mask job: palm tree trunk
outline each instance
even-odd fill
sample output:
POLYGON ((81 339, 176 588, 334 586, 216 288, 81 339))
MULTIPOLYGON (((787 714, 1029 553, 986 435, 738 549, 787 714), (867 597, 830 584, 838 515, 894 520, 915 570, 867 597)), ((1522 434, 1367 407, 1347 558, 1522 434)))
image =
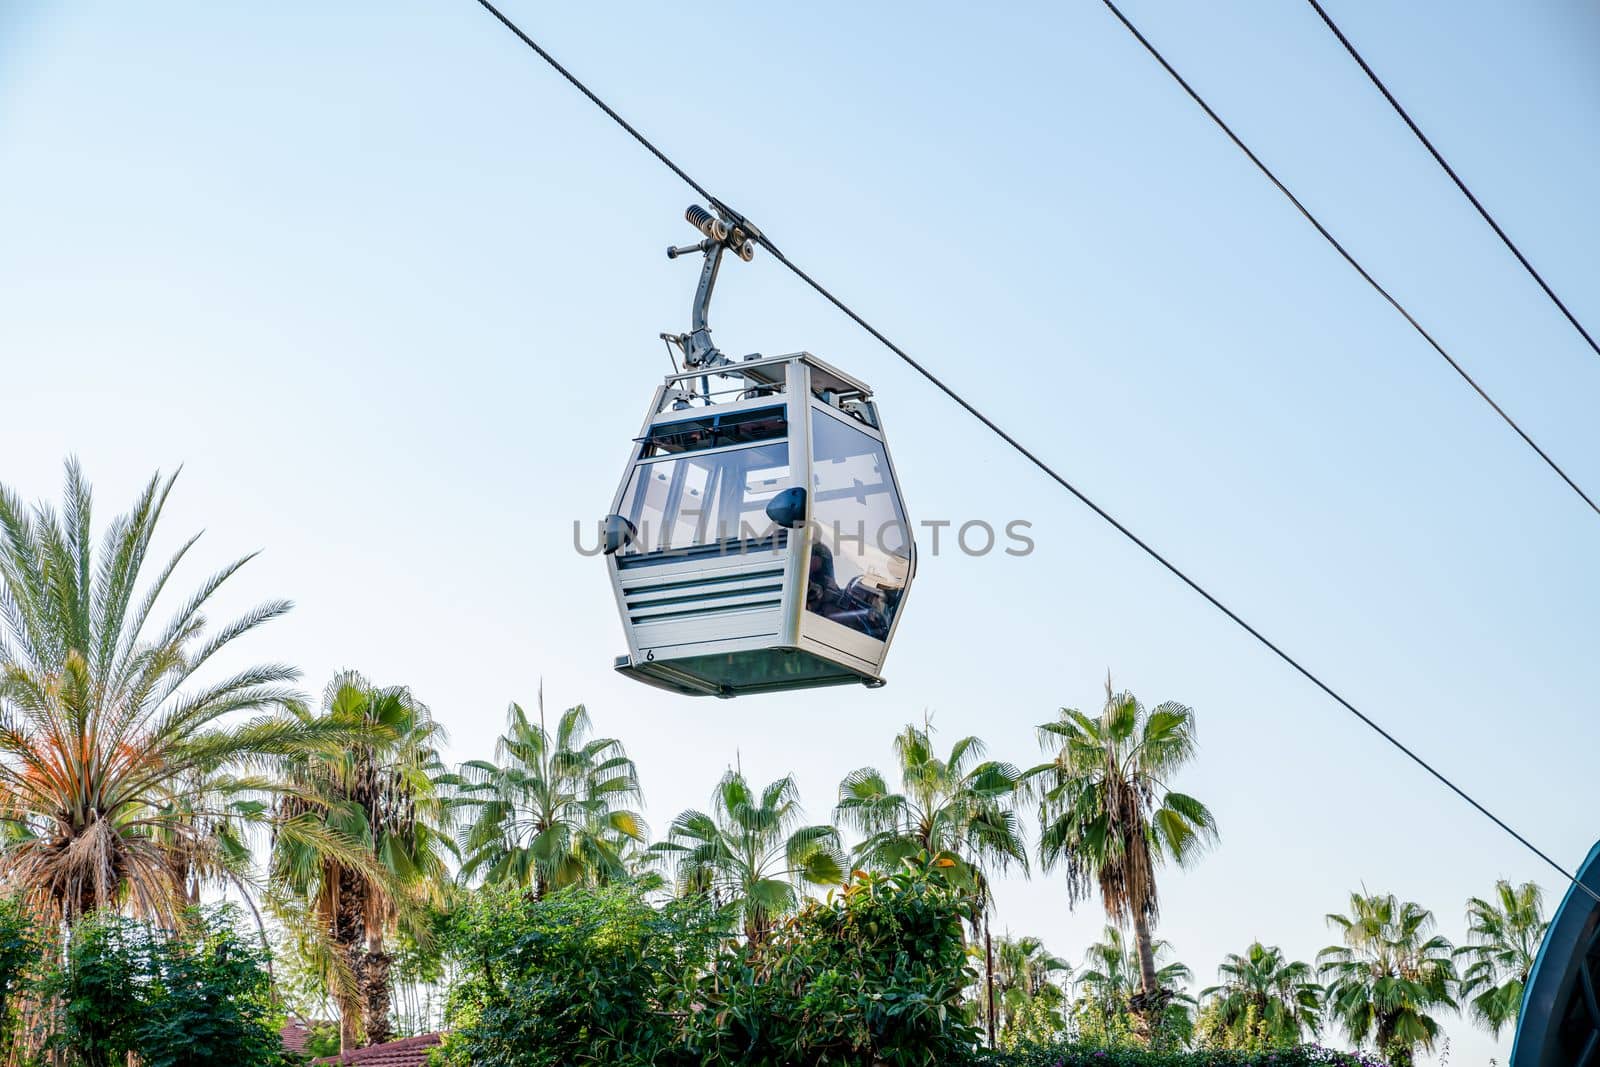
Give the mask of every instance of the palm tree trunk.
POLYGON ((993 1049, 996 1044, 996 1010, 994 972, 994 961, 992 941, 988 914, 984 915, 984 931, 986 966, 987 1004, 987 1032, 989 1048, 993 1049))
POLYGON ((361 1009, 363 1027, 368 1045, 382 1044, 390 1040, 392 1033, 390 1018, 391 997, 389 980, 392 958, 384 949, 381 931, 370 939, 360 976, 362 1000, 361 1009))
POLYGON ((1142 909, 1134 908, 1133 923, 1140 968, 1141 992, 1147 995, 1154 993, 1159 986, 1154 961, 1152 936, 1148 920, 1142 909))
POLYGON ((1155 968, 1152 936, 1147 915, 1141 907, 1133 909, 1133 924, 1140 969, 1141 990, 1132 999, 1130 1005, 1140 1023, 1141 1035, 1147 1044, 1154 1041, 1169 993, 1160 988, 1155 968))
POLYGON ((340 1017, 341 1052, 353 1051, 361 1046, 362 995, 365 968, 363 903, 365 886, 360 876, 341 868, 335 868, 326 875, 337 880, 337 894, 332 898, 331 939, 338 948, 354 979, 355 990, 347 989, 342 982, 336 984, 333 995, 340 1017))

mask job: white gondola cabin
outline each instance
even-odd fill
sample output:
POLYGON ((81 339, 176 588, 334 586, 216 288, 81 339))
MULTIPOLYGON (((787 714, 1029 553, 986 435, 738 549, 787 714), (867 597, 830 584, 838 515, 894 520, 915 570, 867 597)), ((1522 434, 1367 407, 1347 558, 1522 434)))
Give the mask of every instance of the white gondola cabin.
POLYGON ((916 551, 875 406, 868 386, 805 352, 672 375, 657 391, 606 524, 609 571, 629 646, 615 667, 642 681, 681 693, 723 696, 850 683, 880 686, 882 666, 914 572, 916 551))

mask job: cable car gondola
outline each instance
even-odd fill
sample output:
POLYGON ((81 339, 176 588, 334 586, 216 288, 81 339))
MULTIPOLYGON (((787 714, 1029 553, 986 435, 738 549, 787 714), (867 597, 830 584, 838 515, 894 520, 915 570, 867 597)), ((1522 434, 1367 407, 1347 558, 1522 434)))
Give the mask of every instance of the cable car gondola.
POLYGON ((661 336, 683 354, 683 366, 656 389, 603 529, 603 547, 629 650, 614 663, 618 672, 681 694, 726 696, 853 683, 882 686, 881 670, 915 571, 915 548, 875 401, 868 385, 807 352, 730 360, 712 344, 706 316, 722 258, 728 250, 749 261, 760 233, 742 217, 713 201, 716 212, 692 205, 685 216, 705 237, 697 244, 667 250, 670 259, 698 251, 704 255, 689 334, 661 336))

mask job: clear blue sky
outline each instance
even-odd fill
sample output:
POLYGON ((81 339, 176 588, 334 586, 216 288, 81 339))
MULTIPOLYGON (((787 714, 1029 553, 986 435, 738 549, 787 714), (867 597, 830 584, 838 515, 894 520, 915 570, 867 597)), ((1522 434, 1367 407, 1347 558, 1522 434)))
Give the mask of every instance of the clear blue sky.
MULTIPOLYGON (((472 3, 73 6, 24 1, 0 6, 0 480, 31 498, 57 495, 62 457, 81 455, 109 515, 153 469, 185 465, 168 535, 205 527, 208 560, 265 549, 237 583, 236 603, 285 594, 300 606, 245 651, 302 664, 311 690, 344 665, 414 687, 451 729, 453 756, 488 755, 508 699, 583 702, 639 759, 656 828, 707 793, 735 755, 762 780, 792 771, 819 819, 846 771, 888 758, 892 733, 928 709, 946 741, 976 731, 999 757, 1030 763, 1034 728, 1064 704, 1097 707, 1106 669, 1149 703, 1175 698, 1197 708, 1202 756, 1180 784, 1215 808, 1224 839, 1196 869, 1165 874, 1161 931, 1205 982, 1219 957, 1259 937, 1306 958, 1331 939, 1321 919, 1360 884, 1423 901, 1460 938, 1464 900, 1501 877, 1555 883, 1531 860, 1015 457, 767 258, 726 267, 713 322, 729 351, 810 349, 875 384, 913 517, 1033 521, 1034 556, 926 559, 887 667, 889 687, 722 702, 677 699, 614 677, 608 664, 623 644, 601 562, 573 555, 570 523, 604 513, 652 386, 667 366, 656 332, 685 328, 694 267, 662 258, 691 195, 472 3)), ((507 9, 643 129, 798 259, 1112 510, 1564 862, 1576 863, 1595 839, 1600 524, 1309 229, 1098 5, 538 5, 518 0, 507 9)), ((1600 365, 1436 169, 1304 4, 1128 1, 1129 14, 1348 244, 1591 492, 1600 492, 1600 365)), ((1338 0, 1332 13, 1577 312, 1599 327, 1600 14, 1579 0, 1392 4, 1338 0)), ((998 922, 1076 959, 1103 919, 1093 905, 1070 914, 1060 880, 1003 881, 998 922)), ((1451 1063, 1479 1065, 1506 1049, 1455 1020, 1451 1063)))

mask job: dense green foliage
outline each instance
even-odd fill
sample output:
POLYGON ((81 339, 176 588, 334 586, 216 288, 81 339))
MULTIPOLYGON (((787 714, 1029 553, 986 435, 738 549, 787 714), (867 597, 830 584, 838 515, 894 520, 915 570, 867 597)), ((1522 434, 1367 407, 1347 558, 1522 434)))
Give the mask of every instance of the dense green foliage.
POLYGON ((962 936, 962 921, 972 916, 971 900, 928 870, 907 869, 887 875, 865 875, 823 901, 811 901, 748 956, 736 952, 724 956, 714 986, 705 992, 707 1008, 690 1039, 699 1062, 748 1064, 752 1067, 782 1067, 789 1064, 880 1064, 909 1067, 957 1062, 976 1044, 978 1035, 961 1010, 963 989, 973 980, 962 936))
POLYGON ((454 915, 447 936, 448 954, 462 971, 447 1008, 450 1030, 443 1055, 450 1065, 496 1064, 500 1067, 555 1067, 566 1064, 650 1064, 678 1045, 683 1013, 693 1000, 694 979, 708 969, 717 952, 723 916, 697 900, 676 901, 656 909, 627 885, 593 890, 570 888, 539 899, 528 893, 507 889, 482 891, 454 915))
POLYGON ((74 1067, 113 1067, 134 1054, 145 1067, 201 1067, 210 1063, 232 1067, 266 1067, 283 1063, 264 953, 236 933, 225 913, 188 913, 177 933, 163 933, 145 924, 102 912, 81 921, 74 928, 65 966, 41 978, 42 988, 60 1007, 50 1045, 74 1067))
POLYGON ((541 900, 508 891, 484 892, 457 913, 448 936, 450 955, 464 975, 452 995, 445 1060, 458 1065, 491 1063, 505 1067, 554 1067, 558 1064, 686 1065, 735 1063, 771 1067, 795 1063, 882 1064, 904 1067, 960 1062, 976 1045, 977 1034, 961 1010, 963 992, 973 979, 961 933, 972 906, 963 895, 926 871, 906 870, 892 875, 864 875, 823 901, 812 901, 753 946, 735 940, 739 909, 719 909, 694 896, 655 906, 630 887, 561 890, 541 900))

